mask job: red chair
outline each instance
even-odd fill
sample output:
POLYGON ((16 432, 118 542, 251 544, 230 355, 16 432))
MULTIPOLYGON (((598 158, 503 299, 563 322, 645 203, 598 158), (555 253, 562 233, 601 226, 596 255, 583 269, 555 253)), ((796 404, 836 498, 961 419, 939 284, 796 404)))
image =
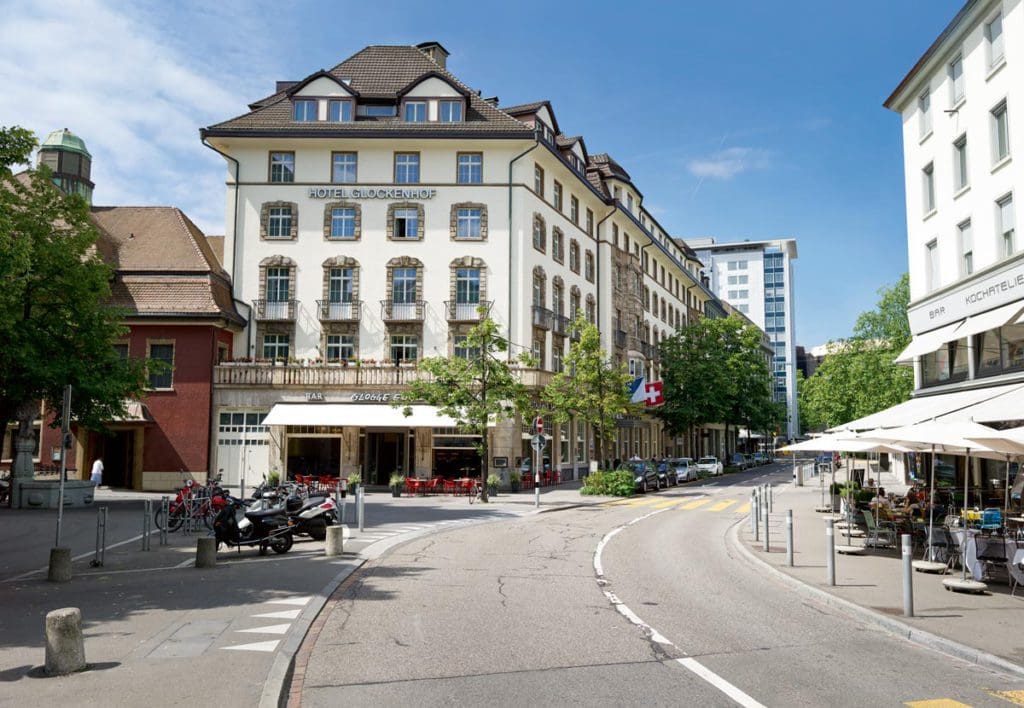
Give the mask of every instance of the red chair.
POLYGON ((551 479, 552 483, 556 485, 560 484, 560 470, 555 469, 551 473, 551 479))
POLYGON ((318 486, 321 491, 332 492, 337 488, 338 478, 327 476, 320 476, 318 479, 318 486))
POLYGON ((444 478, 442 483, 443 485, 443 490, 445 494, 450 494, 454 496, 456 492, 456 483, 454 479, 450 479, 444 478))
POLYGON ((534 477, 532 473, 528 473, 521 476, 521 489, 525 490, 534 488, 534 477))
POLYGON ((405 484, 405 491, 407 495, 413 495, 419 492, 422 488, 421 480, 412 476, 406 477, 405 484))
POLYGON ((468 496, 472 494, 475 480, 468 478, 461 480, 461 490, 468 496))
POLYGON ((427 494, 436 494, 443 490, 444 478, 435 476, 426 483, 426 488, 425 490, 427 494))

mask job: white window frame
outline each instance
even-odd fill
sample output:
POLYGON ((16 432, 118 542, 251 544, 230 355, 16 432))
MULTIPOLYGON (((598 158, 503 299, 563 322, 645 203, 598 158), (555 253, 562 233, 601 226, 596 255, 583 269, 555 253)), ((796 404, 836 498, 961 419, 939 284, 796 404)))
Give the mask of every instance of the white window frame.
POLYGON ((1003 25, 1003 19, 1002 12, 997 12, 990 20, 985 23, 984 31, 986 50, 988 61, 988 65, 993 68, 1003 61, 1005 54, 1005 29, 1003 25))
POLYGON ((932 132, 932 120, 930 91, 926 89, 918 96, 919 130, 919 137, 923 139, 932 132))
POLYGON ((349 334, 329 334, 326 336, 325 359, 328 361, 352 360, 356 358, 355 335, 349 334))
POLYGON ((270 151, 270 173, 269 175, 271 183, 293 183, 295 180, 295 153, 290 151, 270 151))
POLYGON ((440 100, 438 106, 438 122, 449 123, 462 122, 464 112, 462 100, 440 100))
POLYGON ((957 138, 953 143, 953 171, 954 193, 958 193, 970 186, 967 136, 965 132, 957 138))
POLYGON ((956 107, 966 98, 966 87, 965 78, 963 72, 963 55, 959 54, 948 64, 948 73, 950 81, 950 98, 951 106, 956 107))
POLYGON ((420 180, 420 157, 419 153, 413 152, 396 152, 394 156, 395 168, 395 182, 398 184, 417 184, 420 180))
POLYGON ((975 270, 974 263, 973 235, 971 219, 967 219, 957 225, 957 233, 960 252, 960 272, 962 278, 972 274, 975 270))
POLYGON ((933 239, 925 245, 925 264, 926 288, 928 292, 936 290, 940 284, 938 241, 937 239, 933 239))
POLYGON ((428 105, 426 101, 408 101, 404 103, 403 112, 403 118, 404 122, 417 123, 427 122, 428 118, 428 105))
POLYGON ((419 353, 419 336, 414 334, 392 334, 389 349, 389 356, 394 361, 417 361, 419 353), (395 356, 400 350, 404 354, 400 356, 395 356), (407 356, 411 352, 413 356, 407 356))
POLYGON ((287 360, 291 353, 290 340, 291 338, 289 334, 275 333, 264 333, 262 347, 263 358, 274 360, 287 360), (268 348, 272 348, 274 355, 268 355, 268 348), (282 348, 284 352, 283 356, 279 353, 282 348))
POLYGON ((996 201, 997 217, 999 228, 999 234, 1000 242, 999 247, 1002 257, 1008 257, 1012 255, 1016 252, 1015 241, 1015 215, 1012 192, 996 201))
POLYGON ((477 207, 471 207, 469 208, 458 208, 456 211, 456 238, 459 240, 480 240, 482 237, 482 209, 477 207))
POLYGON ((922 193, 924 214, 927 215, 935 211, 934 168, 934 163, 930 162, 922 168, 922 193))
POLYGON ((1009 130, 1007 101, 1004 99, 990 110, 992 125, 992 135, 993 163, 998 163, 1010 157, 1011 152, 1009 130))
POLYGON ((482 153, 459 153, 457 156, 457 183, 462 184, 478 184, 482 183, 482 169, 483 157, 482 153))
POLYGON ((355 183, 357 181, 358 169, 358 153, 354 152, 334 152, 332 156, 331 175, 332 183, 341 184, 355 183), (342 176, 339 180, 339 170, 342 176))
POLYGON ((393 234, 393 240, 419 240, 419 212, 418 208, 412 207, 403 207, 401 208, 395 208, 393 214, 393 221, 394 223, 393 234))
POLYGON ((291 239, 292 221, 294 217, 293 210, 290 206, 280 206, 276 207, 270 207, 268 211, 267 236, 268 239, 291 239))
POLYGON ((353 207, 333 207, 331 214, 331 219, 330 238, 333 240, 355 240, 356 209, 353 207))

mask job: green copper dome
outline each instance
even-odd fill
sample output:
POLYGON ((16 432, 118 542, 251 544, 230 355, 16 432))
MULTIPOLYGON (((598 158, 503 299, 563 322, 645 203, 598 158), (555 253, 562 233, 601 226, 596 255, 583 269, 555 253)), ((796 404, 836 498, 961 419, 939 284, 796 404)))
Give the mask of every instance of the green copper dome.
POLYGON ((56 130, 50 133, 40 146, 40 150, 59 149, 64 151, 75 152, 91 158, 91 154, 87 150, 85 143, 81 138, 71 133, 72 132, 65 128, 60 130, 56 130))

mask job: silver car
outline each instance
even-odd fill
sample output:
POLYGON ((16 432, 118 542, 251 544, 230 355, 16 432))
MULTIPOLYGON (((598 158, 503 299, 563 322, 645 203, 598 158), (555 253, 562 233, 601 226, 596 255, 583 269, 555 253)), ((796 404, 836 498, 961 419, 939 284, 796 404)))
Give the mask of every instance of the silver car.
POLYGON ((675 468, 679 483, 692 481, 697 479, 697 473, 696 468, 691 458, 676 458, 669 461, 675 468))
POLYGON ((723 464, 714 456, 701 457, 697 462, 696 467, 697 474, 702 474, 701 473, 713 476, 717 476, 723 474, 723 464))

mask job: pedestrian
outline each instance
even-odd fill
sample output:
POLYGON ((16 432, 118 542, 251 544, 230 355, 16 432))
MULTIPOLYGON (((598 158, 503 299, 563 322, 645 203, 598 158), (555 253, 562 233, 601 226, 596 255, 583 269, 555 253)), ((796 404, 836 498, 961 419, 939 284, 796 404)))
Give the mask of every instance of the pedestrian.
POLYGON ((94 462, 91 469, 91 481, 97 488, 102 484, 102 480, 104 469, 103 461, 101 456, 98 456, 94 462))

